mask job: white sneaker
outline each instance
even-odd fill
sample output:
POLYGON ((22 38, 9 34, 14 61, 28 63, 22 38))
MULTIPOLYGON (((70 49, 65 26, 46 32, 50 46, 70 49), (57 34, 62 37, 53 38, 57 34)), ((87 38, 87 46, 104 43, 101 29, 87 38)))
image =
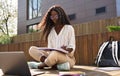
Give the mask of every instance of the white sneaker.
POLYGON ((57 65, 57 69, 60 70, 70 70, 70 66, 69 62, 64 62, 66 63, 58 64, 57 65))
POLYGON ((42 63, 40 62, 30 61, 32 62, 28 62, 28 64, 29 68, 34 69, 38 69, 38 66, 42 63))

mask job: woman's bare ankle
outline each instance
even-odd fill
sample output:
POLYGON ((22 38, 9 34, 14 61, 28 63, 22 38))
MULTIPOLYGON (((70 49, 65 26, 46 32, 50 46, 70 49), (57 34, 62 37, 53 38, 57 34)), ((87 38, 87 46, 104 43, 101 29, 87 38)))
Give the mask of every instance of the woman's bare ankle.
POLYGON ((42 57, 41 55, 40 61, 43 62, 44 62, 47 57, 43 55, 42 57))
POLYGON ((56 70, 57 68, 57 64, 56 64, 52 66, 52 69, 56 70))

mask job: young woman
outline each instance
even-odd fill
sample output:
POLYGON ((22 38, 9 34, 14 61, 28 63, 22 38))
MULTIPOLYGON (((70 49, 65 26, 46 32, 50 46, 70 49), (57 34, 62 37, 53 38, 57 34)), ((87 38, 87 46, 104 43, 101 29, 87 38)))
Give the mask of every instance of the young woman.
POLYGON ((75 59, 74 55, 75 49, 75 37, 74 28, 71 26, 66 14, 65 13, 63 9, 60 6, 56 5, 55 5, 51 7, 45 15, 42 20, 40 24, 39 25, 40 29, 43 25, 44 27, 43 35, 45 36, 45 37, 48 43, 48 47, 51 48, 61 48, 69 52, 68 54, 63 53, 56 50, 57 51, 43 51, 37 49, 39 48, 35 46, 31 46, 29 50, 29 52, 30 56, 31 56, 38 61, 44 62, 38 66, 39 69, 43 68, 47 66, 53 67, 55 65, 65 63, 65 62, 69 62, 70 66, 71 69, 75 64, 75 59))

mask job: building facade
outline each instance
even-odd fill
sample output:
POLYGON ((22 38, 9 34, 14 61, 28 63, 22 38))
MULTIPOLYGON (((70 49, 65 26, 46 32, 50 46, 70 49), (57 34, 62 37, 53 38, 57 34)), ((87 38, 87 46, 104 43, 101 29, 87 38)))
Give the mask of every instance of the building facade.
POLYGON ((37 25, 41 20, 44 15, 50 6, 51 7, 53 5, 57 4, 61 6, 64 9, 68 16, 71 22, 71 24, 78 24, 86 22, 94 21, 95 20, 106 19, 108 18, 120 16, 120 12, 119 8, 120 4, 120 0, 18 0, 18 34, 28 33, 29 32, 33 32, 37 30, 37 25))

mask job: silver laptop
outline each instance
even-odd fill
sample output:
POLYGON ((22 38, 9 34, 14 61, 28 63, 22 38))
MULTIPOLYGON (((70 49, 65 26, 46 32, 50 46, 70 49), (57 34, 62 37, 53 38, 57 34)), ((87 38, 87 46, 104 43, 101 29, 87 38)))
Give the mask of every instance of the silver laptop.
POLYGON ((14 76, 14 75, 17 76, 33 76, 31 74, 28 66, 25 58, 24 52, 0 52, 0 69, 2 69, 2 70, 5 75, 6 76, 11 76, 9 75, 14 76))

